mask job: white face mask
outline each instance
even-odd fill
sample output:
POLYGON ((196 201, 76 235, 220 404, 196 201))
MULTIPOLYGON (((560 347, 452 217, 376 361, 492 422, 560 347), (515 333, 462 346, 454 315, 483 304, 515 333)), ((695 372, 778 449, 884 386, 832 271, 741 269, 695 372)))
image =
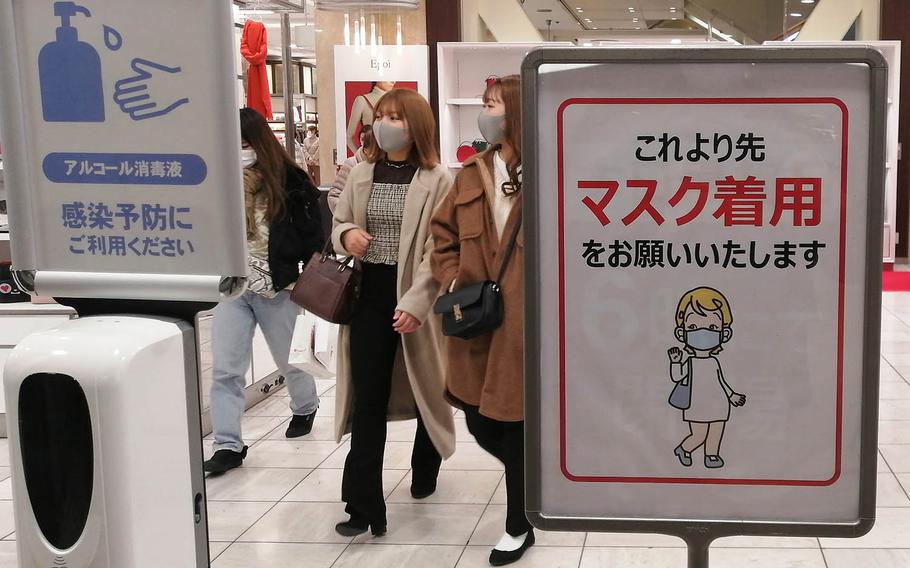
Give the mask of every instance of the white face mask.
POLYGON ((249 168, 257 162, 257 156, 255 151, 251 148, 241 149, 241 162, 243 168, 249 168))
POLYGON ((407 129, 380 120, 373 123, 373 135, 376 142, 381 149, 386 152, 397 152, 408 148, 412 143, 407 129))

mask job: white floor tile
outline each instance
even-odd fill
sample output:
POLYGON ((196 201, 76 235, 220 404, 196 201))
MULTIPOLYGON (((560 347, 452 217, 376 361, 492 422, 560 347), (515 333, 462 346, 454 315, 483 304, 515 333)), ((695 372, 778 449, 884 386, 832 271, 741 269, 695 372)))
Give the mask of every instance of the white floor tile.
MULTIPOLYGON (((389 469, 402 469, 406 470, 410 469, 411 456, 413 449, 413 442, 393 442, 387 441, 384 454, 384 468, 389 469)), ((343 469, 346 458, 350 448, 350 443, 346 443, 332 454, 320 467, 324 469, 343 469)))
POLYGON ((9 467, 0 467, 0 480, 4 480, 9 478, 11 475, 11 471, 9 467))
POLYGON ((880 548, 889 549, 910 548, 910 508, 878 508, 876 514, 877 518, 875 525, 870 533, 857 539, 820 539, 823 548, 880 548))
POLYGON ((213 561, 232 544, 229 542, 221 542, 209 541, 209 548, 210 560, 213 561))
POLYGON ((9 468, 10 464, 9 457, 9 442, 7 438, 2 438, 4 439, 0 439, 0 467, 9 468))
POLYGON ((488 504, 499 482, 503 476, 501 472, 487 471, 441 471, 438 478, 436 492, 429 497, 419 501, 413 498, 410 493, 411 474, 408 474, 404 480, 388 499, 389 503, 414 503, 419 502, 460 504, 458 503, 488 504))
POLYGON ((208 502, 208 518, 209 538, 213 541, 220 541, 231 542, 237 539, 242 533, 248 529, 275 504, 271 502, 214 502, 208 502))
POLYGON ((489 454, 474 442, 460 442, 456 444, 456 450, 453 456, 443 462, 442 469, 451 470, 480 470, 503 471, 503 466, 498 460, 489 454))
POLYGON ((368 534, 357 537, 355 543, 418 544, 466 545, 484 509, 483 505, 422 504, 387 504, 388 533, 380 538, 374 538, 368 534))
POLYGON ((910 445, 897 445, 881 444, 880 449, 883 456, 894 473, 910 473, 910 445))
MULTIPOLYGON (((583 549, 579 547, 546 547, 535 545, 527 551, 519 562, 514 565, 520 568, 578 568, 583 549)), ((488 560, 490 552, 490 547, 483 547, 469 546, 464 552, 456 568, 486 568, 490 566, 488 560)))
POLYGON ((316 379, 315 381, 318 395, 322 396, 328 391, 334 388, 336 384, 336 380, 333 378, 329 379, 316 379))
POLYGON ((413 442, 416 435, 416 419, 413 420, 389 422, 387 425, 387 442, 413 442))
POLYGON ((500 482, 496 490, 490 503, 498 505, 503 505, 507 504, 507 492, 505 478, 503 473, 503 477, 500 482))
POLYGON ((686 564, 687 553, 683 548, 599 548, 587 546, 585 550, 579 568, 683 568, 686 564))
POLYGON ((242 420, 241 424, 243 437, 244 441, 247 445, 251 445, 271 432, 276 428, 289 419, 289 417, 246 416, 242 420))
POLYGON ((910 420, 910 400, 881 400, 879 407, 879 420, 910 420))
POLYGON ((320 404, 317 416, 328 417, 335 417, 335 410, 336 400, 334 396, 320 396, 320 404))
POLYGON ((346 549, 333 568, 389 568, 393 567, 452 568, 456 565, 463 552, 462 546, 423 545, 353 544, 346 549))
POLYGON ((0 482, 0 500, 9 501, 13 500, 12 487, 12 478, 8 478, 0 482))
MULTIPOLYGON (((282 501, 299 502, 341 502, 342 471, 335 469, 317 469, 310 474, 285 497, 282 501)), ((407 470, 383 470, 383 479, 384 496, 388 497, 407 474, 407 470)))
POLYGON ((298 503, 280 502, 238 540, 242 542, 327 543, 348 543, 352 539, 337 534, 334 529, 335 523, 347 519, 341 503, 298 503))
MULTIPOLYGON (((505 531, 506 505, 490 505, 486 510, 471 538, 470 545, 475 546, 494 546, 500 539, 505 531)), ((537 544, 541 546, 570 547, 582 547, 585 543, 585 532, 550 532, 537 530, 535 534, 537 544)))
POLYGON ((910 474, 895 474, 898 481, 907 494, 910 495, 910 474))
POLYGON ((345 549, 345 544, 300 544, 278 543, 234 543, 212 564, 212 568, 246 568, 271 567, 318 568, 330 568, 345 549))
POLYGON ((15 530, 14 509, 12 501, 0 501, 0 535, 7 536, 13 533, 15 530))
POLYGON ((877 494, 876 505, 879 507, 910 507, 910 499, 894 474, 888 473, 883 473, 877 475, 877 494))
POLYGON ((897 568, 910 567, 910 550, 856 549, 837 550, 827 549, 823 551, 828 568, 897 568))
POLYGON ((309 441, 301 439, 303 441, 291 440, 264 440, 250 447, 247 458, 244 462, 244 467, 291 468, 315 468, 321 464, 340 446, 334 442, 328 441, 309 441))
POLYGON ((19 568, 16 542, 0 542, 0 568, 19 568))
POLYGON ((626 533, 592 533, 587 534, 586 547, 615 547, 631 549, 642 548, 685 548, 686 544, 682 539, 668 535, 656 534, 626 533))
POLYGON ((910 444, 910 420, 880 420, 879 425, 879 444, 910 444))
POLYGON ((905 382, 888 381, 880 384, 880 399, 885 400, 901 400, 910 399, 910 385, 905 382))
POLYGON ((310 469, 264 468, 242 467, 230 471, 223 475, 207 478, 206 483, 206 496, 209 501, 278 501, 288 493, 310 473, 310 469))
POLYGON ((712 548, 740 548, 744 549, 751 548, 777 548, 781 549, 790 548, 820 548, 819 542, 817 538, 795 537, 768 537, 746 536, 736 536, 718 539, 712 544, 712 548))
POLYGON ((826 568, 825 561, 821 550, 817 548, 811 549, 749 549, 719 548, 711 550, 710 557, 711 568, 826 568))
POLYGON ((253 407, 247 410, 245 416, 276 417, 289 418, 292 413, 289 407, 289 398, 280 396, 272 395, 253 407))
POLYGON ((882 473, 891 472, 890 467, 882 455, 880 449, 877 462, 877 472, 882 473))

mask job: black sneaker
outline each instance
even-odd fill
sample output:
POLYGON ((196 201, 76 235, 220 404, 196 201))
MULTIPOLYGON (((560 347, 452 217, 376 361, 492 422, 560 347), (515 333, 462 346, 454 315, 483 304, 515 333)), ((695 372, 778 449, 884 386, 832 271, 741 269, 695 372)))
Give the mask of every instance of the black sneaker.
POLYGON ((313 411, 311 414, 305 415, 293 415, 286 432, 286 438, 292 439, 307 435, 311 432, 317 411, 313 411))
POLYGON ((489 559, 489 563, 493 566, 502 566, 514 563, 521 559, 523 555, 529 548, 535 544, 535 538, 533 530, 529 530, 527 534, 524 542, 521 547, 513 551, 502 551, 494 548, 491 553, 489 559))
POLYGON ((247 455, 248 447, 244 446, 241 452, 226 449, 216 451, 212 457, 202 465, 205 472, 217 475, 222 474, 230 470, 238 467, 242 465, 243 461, 247 455))
POLYGON ((430 482, 412 482, 410 489, 411 494, 414 499, 424 499, 434 494, 436 490, 436 480, 435 478, 430 482))

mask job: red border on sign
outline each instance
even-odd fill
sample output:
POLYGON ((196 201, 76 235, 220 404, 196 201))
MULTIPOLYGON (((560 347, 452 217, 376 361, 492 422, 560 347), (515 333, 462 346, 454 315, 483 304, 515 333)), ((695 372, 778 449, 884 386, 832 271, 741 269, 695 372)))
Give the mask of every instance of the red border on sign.
POLYGON ((558 191, 559 350, 560 444, 560 464, 563 475, 572 482, 683 484, 753 485, 775 486, 829 486, 834 484, 841 475, 841 464, 843 404, 843 349, 844 327, 845 263, 848 137, 849 113, 846 104, 840 99, 829 97, 798 97, 794 98, 570 98, 562 102, 557 113, 558 191), (828 480, 822 480, 653 477, 581 476, 570 473, 567 463, 566 428, 565 301, 565 232, 564 205, 565 187, 564 154, 564 111, 572 105, 607 105, 647 104, 662 105, 769 105, 792 104, 829 104, 837 106, 842 111, 841 203, 838 296, 837 363, 837 377, 834 472, 828 480))

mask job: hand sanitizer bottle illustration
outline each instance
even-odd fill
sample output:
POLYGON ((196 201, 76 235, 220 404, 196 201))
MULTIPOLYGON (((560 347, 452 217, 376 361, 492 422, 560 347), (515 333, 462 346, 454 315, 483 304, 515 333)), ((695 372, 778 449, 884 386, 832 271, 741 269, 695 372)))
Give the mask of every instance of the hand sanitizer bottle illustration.
POLYGON ((46 44, 41 50, 39 56, 39 72, 44 120, 48 122, 104 122, 105 116, 101 62, 97 50, 88 43, 79 41, 77 29, 72 26, 71 19, 79 13, 91 18, 89 9, 70 1, 62 1, 54 3, 54 14, 61 19, 61 26, 56 29, 56 41, 46 44))

